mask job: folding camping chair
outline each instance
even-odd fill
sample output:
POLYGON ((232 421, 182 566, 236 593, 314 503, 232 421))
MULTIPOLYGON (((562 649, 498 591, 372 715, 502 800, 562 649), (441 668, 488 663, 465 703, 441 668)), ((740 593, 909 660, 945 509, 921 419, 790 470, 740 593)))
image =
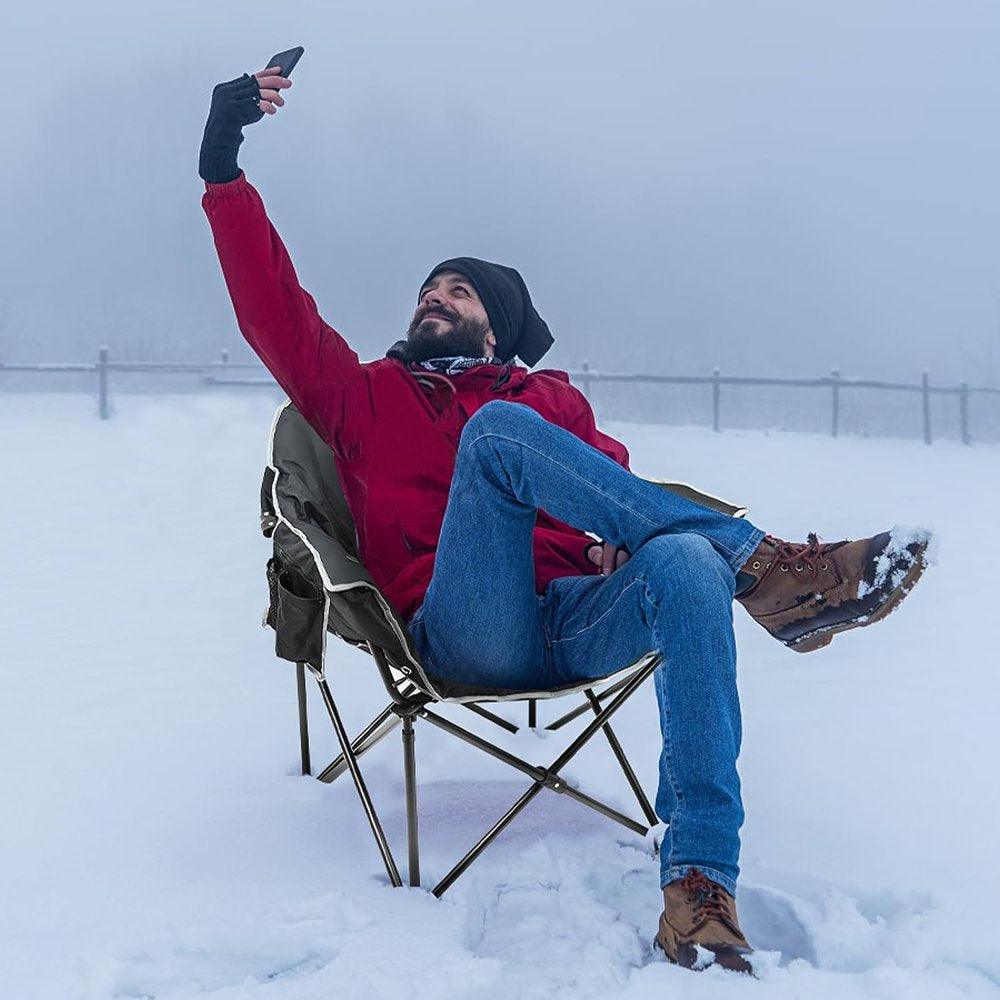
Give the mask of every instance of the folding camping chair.
MULTIPOLYGON (((409 885, 420 885, 414 722, 422 720, 524 773, 533 783, 432 890, 439 898, 542 789, 563 794, 644 836, 658 820, 610 724, 611 718, 662 662, 662 654, 652 649, 633 663, 615 666, 605 678, 572 683, 550 690, 527 691, 459 684, 430 675, 423 667, 409 631, 358 558, 357 532, 342 490, 332 452, 292 404, 285 401, 274 416, 261 494, 261 528, 273 542, 273 554, 266 564, 270 602, 263 621, 276 631, 276 656, 296 663, 302 774, 312 773, 306 707, 306 669, 315 678, 342 752, 316 776, 329 783, 347 771, 351 776, 392 885, 402 886, 399 872, 358 760, 399 725, 402 729, 409 885), (586 713, 594 715, 570 745, 547 767, 532 765, 434 711, 437 704, 456 704, 509 731, 518 732, 518 727, 481 704, 527 700, 530 727, 536 724, 536 701, 583 693, 586 700, 545 728, 555 731, 586 713), (330 632, 371 655, 390 702, 354 739, 348 737, 327 676, 327 641, 330 632), (638 803, 645 822, 637 821, 566 782, 559 772, 598 731, 603 733, 638 803)), ((747 511, 684 485, 651 480, 737 517, 747 511)))

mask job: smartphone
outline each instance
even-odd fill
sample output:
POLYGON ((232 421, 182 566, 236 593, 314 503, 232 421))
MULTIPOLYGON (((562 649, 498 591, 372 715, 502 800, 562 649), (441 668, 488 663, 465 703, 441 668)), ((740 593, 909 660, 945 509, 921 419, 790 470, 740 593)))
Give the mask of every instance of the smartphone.
POLYGON ((275 55, 265 64, 265 68, 276 66, 280 67, 279 75, 286 78, 289 77, 292 70, 298 62, 304 51, 304 47, 300 46, 281 52, 275 55))

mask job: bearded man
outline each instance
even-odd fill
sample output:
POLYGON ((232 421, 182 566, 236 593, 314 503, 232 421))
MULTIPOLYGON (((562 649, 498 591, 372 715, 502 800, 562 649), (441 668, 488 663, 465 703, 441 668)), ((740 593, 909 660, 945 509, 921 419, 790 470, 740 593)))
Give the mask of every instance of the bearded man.
POLYGON ((883 533, 849 542, 786 542, 748 521, 665 489, 630 472, 626 446, 596 428, 593 410, 563 370, 527 370, 554 342, 517 270, 473 257, 454 257, 433 267, 421 285, 408 333, 377 360, 363 364, 344 338, 321 318, 312 297, 301 288, 286 249, 236 159, 243 127, 277 111, 291 82, 271 67, 216 86, 200 154, 203 201, 241 332, 297 407, 331 449, 358 532, 359 557, 410 630, 427 671, 442 678, 493 687, 535 690, 606 675, 656 649, 664 658, 654 676, 662 733, 656 812, 668 824, 660 856, 664 907, 656 939, 671 960, 692 968, 700 945, 725 967, 749 972, 751 947, 740 928, 735 903, 743 807, 736 765, 741 739, 733 616, 734 598, 780 642, 801 653, 820 649, 836 634, 883 619, 912 587, 924 567, 927 536, 883 533))

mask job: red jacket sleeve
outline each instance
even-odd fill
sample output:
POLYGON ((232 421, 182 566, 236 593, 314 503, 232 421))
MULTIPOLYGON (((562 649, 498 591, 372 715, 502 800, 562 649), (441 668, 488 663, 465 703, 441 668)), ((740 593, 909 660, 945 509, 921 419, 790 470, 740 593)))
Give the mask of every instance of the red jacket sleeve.
POLYGON ((327 440, 339 401, 335 387, 361 374, 359 358, 344 339, 320 317, 314 299, 300 285, 287 250, 267 216, 260 195, 242 173, 229 183, 206 183, 202 204, 212 230, 214 241, 241 333, 309 423, 327 440))

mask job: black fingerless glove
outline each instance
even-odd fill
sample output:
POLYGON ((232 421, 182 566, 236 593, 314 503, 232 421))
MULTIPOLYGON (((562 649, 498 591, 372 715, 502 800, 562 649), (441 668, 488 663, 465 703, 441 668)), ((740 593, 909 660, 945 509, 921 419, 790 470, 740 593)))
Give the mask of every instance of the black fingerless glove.
POLYGON ((201 145, 199 160, 199 175, 206 182, 223 183, 236 179, 240 172, 237 160, 239 147, 244 138, 242 131, 243 126, 259 121, 264 115, 257 102, 260 95, 260 88, 256 77, 246 73, 239 78, 217 85, 213 90, 210 110, 201 145))

